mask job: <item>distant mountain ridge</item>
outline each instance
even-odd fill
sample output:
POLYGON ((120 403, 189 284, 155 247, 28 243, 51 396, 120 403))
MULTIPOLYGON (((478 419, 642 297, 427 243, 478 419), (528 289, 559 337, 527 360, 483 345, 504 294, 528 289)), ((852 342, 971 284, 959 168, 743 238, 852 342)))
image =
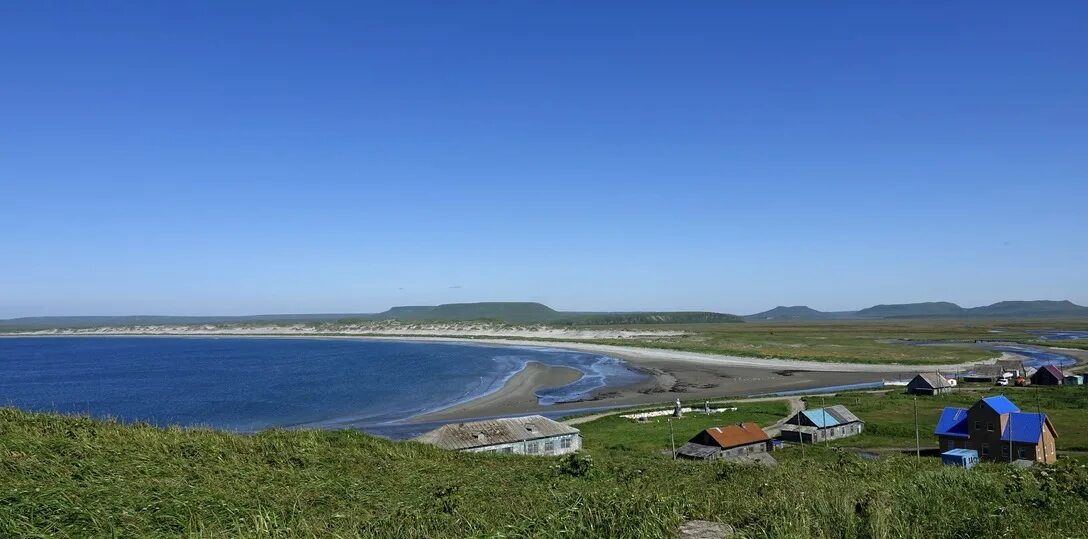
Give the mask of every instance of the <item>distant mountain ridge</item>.
POLYGON ((826 320, 848 318, 854 315, 854 312, 824 312, 813 309, 807 306, 779 306, 767 311, 743 317, 744 319, 751 320, 826 320))
POLYGON ((278 314, 242 316, 62 316, 28 317, 0 320, 0 328, 10 331, 62 328, 86 328, 115 326, 168 325, 365 322, 394 320, 409 322, 449 322, 487 320, 513 324, 606 325, 733 323, 748 321, 790 321, 904 319, 1037 319, 1088 318, 1088 308, 1068 301, 1037 300, 1033 301, 1004 301, 981 307, 965 308, 950 302, 930 302, 903 304, 882 304, 857 311, 823 312, 804 306, 779 306, 764 312, 742 317, 726 313, 695 311, 663 312, 569 312, 557 311, 543 304, 531 302, 502 302, 456 303, 431 306, 397 306, 380 313, 278 314))
POLYGON ((530 302, 481 302, 477 303, 455 303, 430 306, 397 306, 380 313, 260 315, 244 316, 82 316, 30 317, 0 320, 0 328, 33 330, 60 328, 83 328, 117 326, 284 323, 310 323, 339 322, 344 323, 381 321, 434 322, 492 321, 513 324, 534 324, 581 325, 735 323, 744 322, 740 317, 729 314, 706 312, 561 312, 540 303, 530 302))
POLYGON ((1069 301, 1037 300, 1033 301, 1004 301, 985 306, 966 308, 950 302, 926 302, 902 304, 882 304, 856 311, 832 312, 822 312, 805 306, 779 307, 760 313, 742 317, 751 321, 768 320, 897 319, 1000 319, 1081 318, 1088 318, 1088 307, 1080 306, 1069 301))

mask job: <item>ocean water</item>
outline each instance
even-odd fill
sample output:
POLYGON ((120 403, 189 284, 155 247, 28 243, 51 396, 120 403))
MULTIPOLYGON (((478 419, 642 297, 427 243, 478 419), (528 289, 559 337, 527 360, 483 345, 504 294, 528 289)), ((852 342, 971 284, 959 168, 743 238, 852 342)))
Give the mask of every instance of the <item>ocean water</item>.
POLYGON ((0 337, 0 404, 29 410, 84 414, 164 425, 201 426, 247 432, 273 427, 359 428, 376 432, 391 429, 408 418, 495 391, 530 361, 579 369, 584 377, 572 384, 537 392, 541 405, 580 400, 596 389, 626 385, 641 380, 644 376, 627 368, 622 360, 593 354, 548 348, 340 339, 137 337, 0 337))

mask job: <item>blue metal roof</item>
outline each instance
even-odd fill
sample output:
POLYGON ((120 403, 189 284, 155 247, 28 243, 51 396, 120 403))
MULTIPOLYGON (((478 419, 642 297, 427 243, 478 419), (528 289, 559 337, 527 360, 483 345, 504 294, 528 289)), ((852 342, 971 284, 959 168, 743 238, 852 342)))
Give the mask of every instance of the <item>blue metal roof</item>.
POLYGON ((978 454, 976 450, 960 448, 948 450, 940 455, 945 456, 968 457, 976 457, 977 459, 978 454))
POLYGON ((1046 415, 1041 413, 1026 413, 1019 412, 1011 414, 1001 437, 1001 441, 1009 441, 1035 444, 1039 442, 1046 419, 1046 415))
POLYGON ((825 411, 824 409, 820 408, 821 409, 807 410, 802 412, 816 427, 823 428, 836 426, 840 424, 831 413, 825 411))
POLYGON ((948 407, 943 410, 934 433, 938 435, 950 436, 964 438, 968 438, 967 409, 948 407))
POLYGON ((1003 395, 988 397, 982 399, 986 404, 999 414, 1019 412, 1019 408, 1003 395))

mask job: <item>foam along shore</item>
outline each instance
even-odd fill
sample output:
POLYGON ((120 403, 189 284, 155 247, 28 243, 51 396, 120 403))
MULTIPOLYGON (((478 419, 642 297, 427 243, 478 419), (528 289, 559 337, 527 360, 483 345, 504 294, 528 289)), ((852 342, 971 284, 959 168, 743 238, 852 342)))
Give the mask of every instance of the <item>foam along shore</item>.
POLYGON ((540 408, 536 394, 537 390, 564 386, 575 382, 583 377, 583 373, 577 369, 547 365, 534 361, 526 363, 524 368, 515 374, 498 390, 477 398, 445 408, 413 417, 412 422, 446 421, 465 418, 507 415, 532 411, 540 408))

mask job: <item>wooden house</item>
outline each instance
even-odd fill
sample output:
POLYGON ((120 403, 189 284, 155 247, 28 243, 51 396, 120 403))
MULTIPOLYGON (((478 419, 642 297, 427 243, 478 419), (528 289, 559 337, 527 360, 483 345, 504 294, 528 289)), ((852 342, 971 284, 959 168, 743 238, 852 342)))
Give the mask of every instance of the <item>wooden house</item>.
POLYGON ((1031 383, 1035 385, 1062 385, 1065 377, 1064 373, 1057 367, 1051 364, 1040 366, 1031 376, 1031 383))
POLYGON ((414 440, 451 450, 475 452, 507 453, 546 456, 572 453, 579 450, 581 446, 580 430, 539 415, 528 416, 449 424, 443 426, 419 436, 414 440))
POLYGON ((765 431, 753 422, 745 422, 736 424, 709 428, 700 432, 678 450, 677 457, 696 460, 728 459, 767 452, 769 448, 770 438, 765 431))
POLYGON ((968 449, 977 451, 980 459, 1009 462, 1020 459, 1051 463, 1056 460, 1056 432, 1045 414, 1023 412, 1004 396, 982 398, 969 409, 948 407, 944 409, 935 430, 940 450, 968 449))
POLYGON ((907 392, 916 395, 935 395, 948 393, 952 391, 953 385, 949 380, 939 373, 918 373, 907 385, 907 392))
POLYGON ((779 437, 785 440, 806 443, 813 443, 842 438, 860 434, 864 429, 864 423, 844 406, 836 405, 830 407, 801 411, 782 424, 779 437))

